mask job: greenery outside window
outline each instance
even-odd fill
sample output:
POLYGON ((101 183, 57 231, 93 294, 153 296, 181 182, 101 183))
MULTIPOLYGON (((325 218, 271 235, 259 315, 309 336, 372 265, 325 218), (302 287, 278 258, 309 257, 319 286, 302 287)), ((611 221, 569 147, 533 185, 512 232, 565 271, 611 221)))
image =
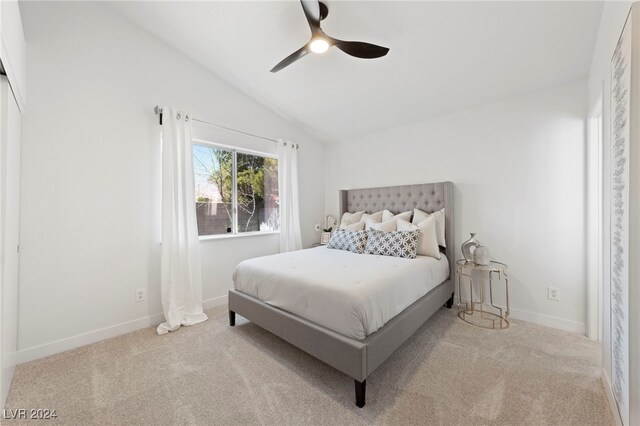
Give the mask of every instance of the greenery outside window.
POLYGON ((195 198, 198 230, 199 236, 230 235, 278 231, 280 223, 278 188, 278 159, 266 154, 260 154, 207 143, 192 143, 193 162, 195 183, 195 198))

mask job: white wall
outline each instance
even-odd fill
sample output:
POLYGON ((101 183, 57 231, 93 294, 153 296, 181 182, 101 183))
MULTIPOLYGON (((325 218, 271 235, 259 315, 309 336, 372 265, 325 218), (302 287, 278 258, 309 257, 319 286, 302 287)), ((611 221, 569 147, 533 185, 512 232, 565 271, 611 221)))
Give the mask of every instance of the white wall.
POLYGON ((10 86, 6 76, 1 76, 0 81, 0 408, 4 408, 5 402, 14 373, 17 359, 18 307, 19 283, 19 254, 17 248, 19 244, 20 170, 21 118, 19 107, 10 86))
POLYGON ((449 180, 455 183, 455 239, 459 257, 459 246, 473 231, 490 250, 493 257, 509 264, 511 305, 513 317, 584 333, 586 320, 585 247, 585 124, 587 101, 587 83, 582 80, 536 93, 376 133, 331 147, 326 154, 326 207, 328 213, 338 214, 338 189, 433 182, 449 180), (547 301, 547 285, 560 288, 560 302, 547 301))
MULTIPOLYGON (((21 3, 28 49, 28 81, 30 97, 23 128, 22 243, 19 333, 20 360, 24 361, 160 321, 159 278, 159 129, 152 107, 158 103, 188 109, 196 117, 257 134, 294 140, 302 146, 299 150, 303 243, 307 247, 319 237, 312 228, 324 218, 322 145, 172 49, 99 3, 21 3), (134 303, 134 289, 148 287, 148 303, 134 303)), ((257 236, 202 242, 204 299, 222 300, 231 284, 231 273, 236 263, 245 258, 278 252, 278 235, 257 236)))

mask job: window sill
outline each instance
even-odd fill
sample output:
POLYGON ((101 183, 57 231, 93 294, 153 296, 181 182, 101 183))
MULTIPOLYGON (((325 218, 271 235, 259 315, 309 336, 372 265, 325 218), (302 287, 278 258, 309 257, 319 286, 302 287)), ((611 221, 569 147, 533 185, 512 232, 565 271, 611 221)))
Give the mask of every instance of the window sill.
POLYGON ((272 235, 276 235, 280 233, 280 231, 264 231, 262 232, 258 231, 256 232, 249 232, 237 234, 223 234, 213 235, 199 236, 199 241, 222 240, 226 239, 243 238, 255 236, 272 235))

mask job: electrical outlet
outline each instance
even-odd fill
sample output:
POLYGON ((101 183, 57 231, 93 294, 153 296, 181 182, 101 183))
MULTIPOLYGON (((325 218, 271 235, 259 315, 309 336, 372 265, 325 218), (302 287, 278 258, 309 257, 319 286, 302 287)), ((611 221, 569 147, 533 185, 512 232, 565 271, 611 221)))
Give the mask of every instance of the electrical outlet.
POLYGON ((548 299, 554 301, 559 301, 559 289, 555 287, 548 287, 548 299))
POLYGON ((135 290, 135 302, 141 302, 145 301, 146 297, 146 291, 144 288, 140 288, 135 290))

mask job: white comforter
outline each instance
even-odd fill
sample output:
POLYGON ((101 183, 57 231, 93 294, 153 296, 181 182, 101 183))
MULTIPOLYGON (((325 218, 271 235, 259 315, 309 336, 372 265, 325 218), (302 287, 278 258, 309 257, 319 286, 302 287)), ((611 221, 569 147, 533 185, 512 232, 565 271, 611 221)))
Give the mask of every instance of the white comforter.
POLYGON ((235 289, 271 305, 299 316, 351 338, 361 340, 378 329, 421 297, 446 280, 449 274, 449 266, 445 255, 439 261, 431 257, 419 256, 415 259, 410 259, 353 253, 320 247, 251 259, 241 262, 236 268, 233 275, 235 289))

